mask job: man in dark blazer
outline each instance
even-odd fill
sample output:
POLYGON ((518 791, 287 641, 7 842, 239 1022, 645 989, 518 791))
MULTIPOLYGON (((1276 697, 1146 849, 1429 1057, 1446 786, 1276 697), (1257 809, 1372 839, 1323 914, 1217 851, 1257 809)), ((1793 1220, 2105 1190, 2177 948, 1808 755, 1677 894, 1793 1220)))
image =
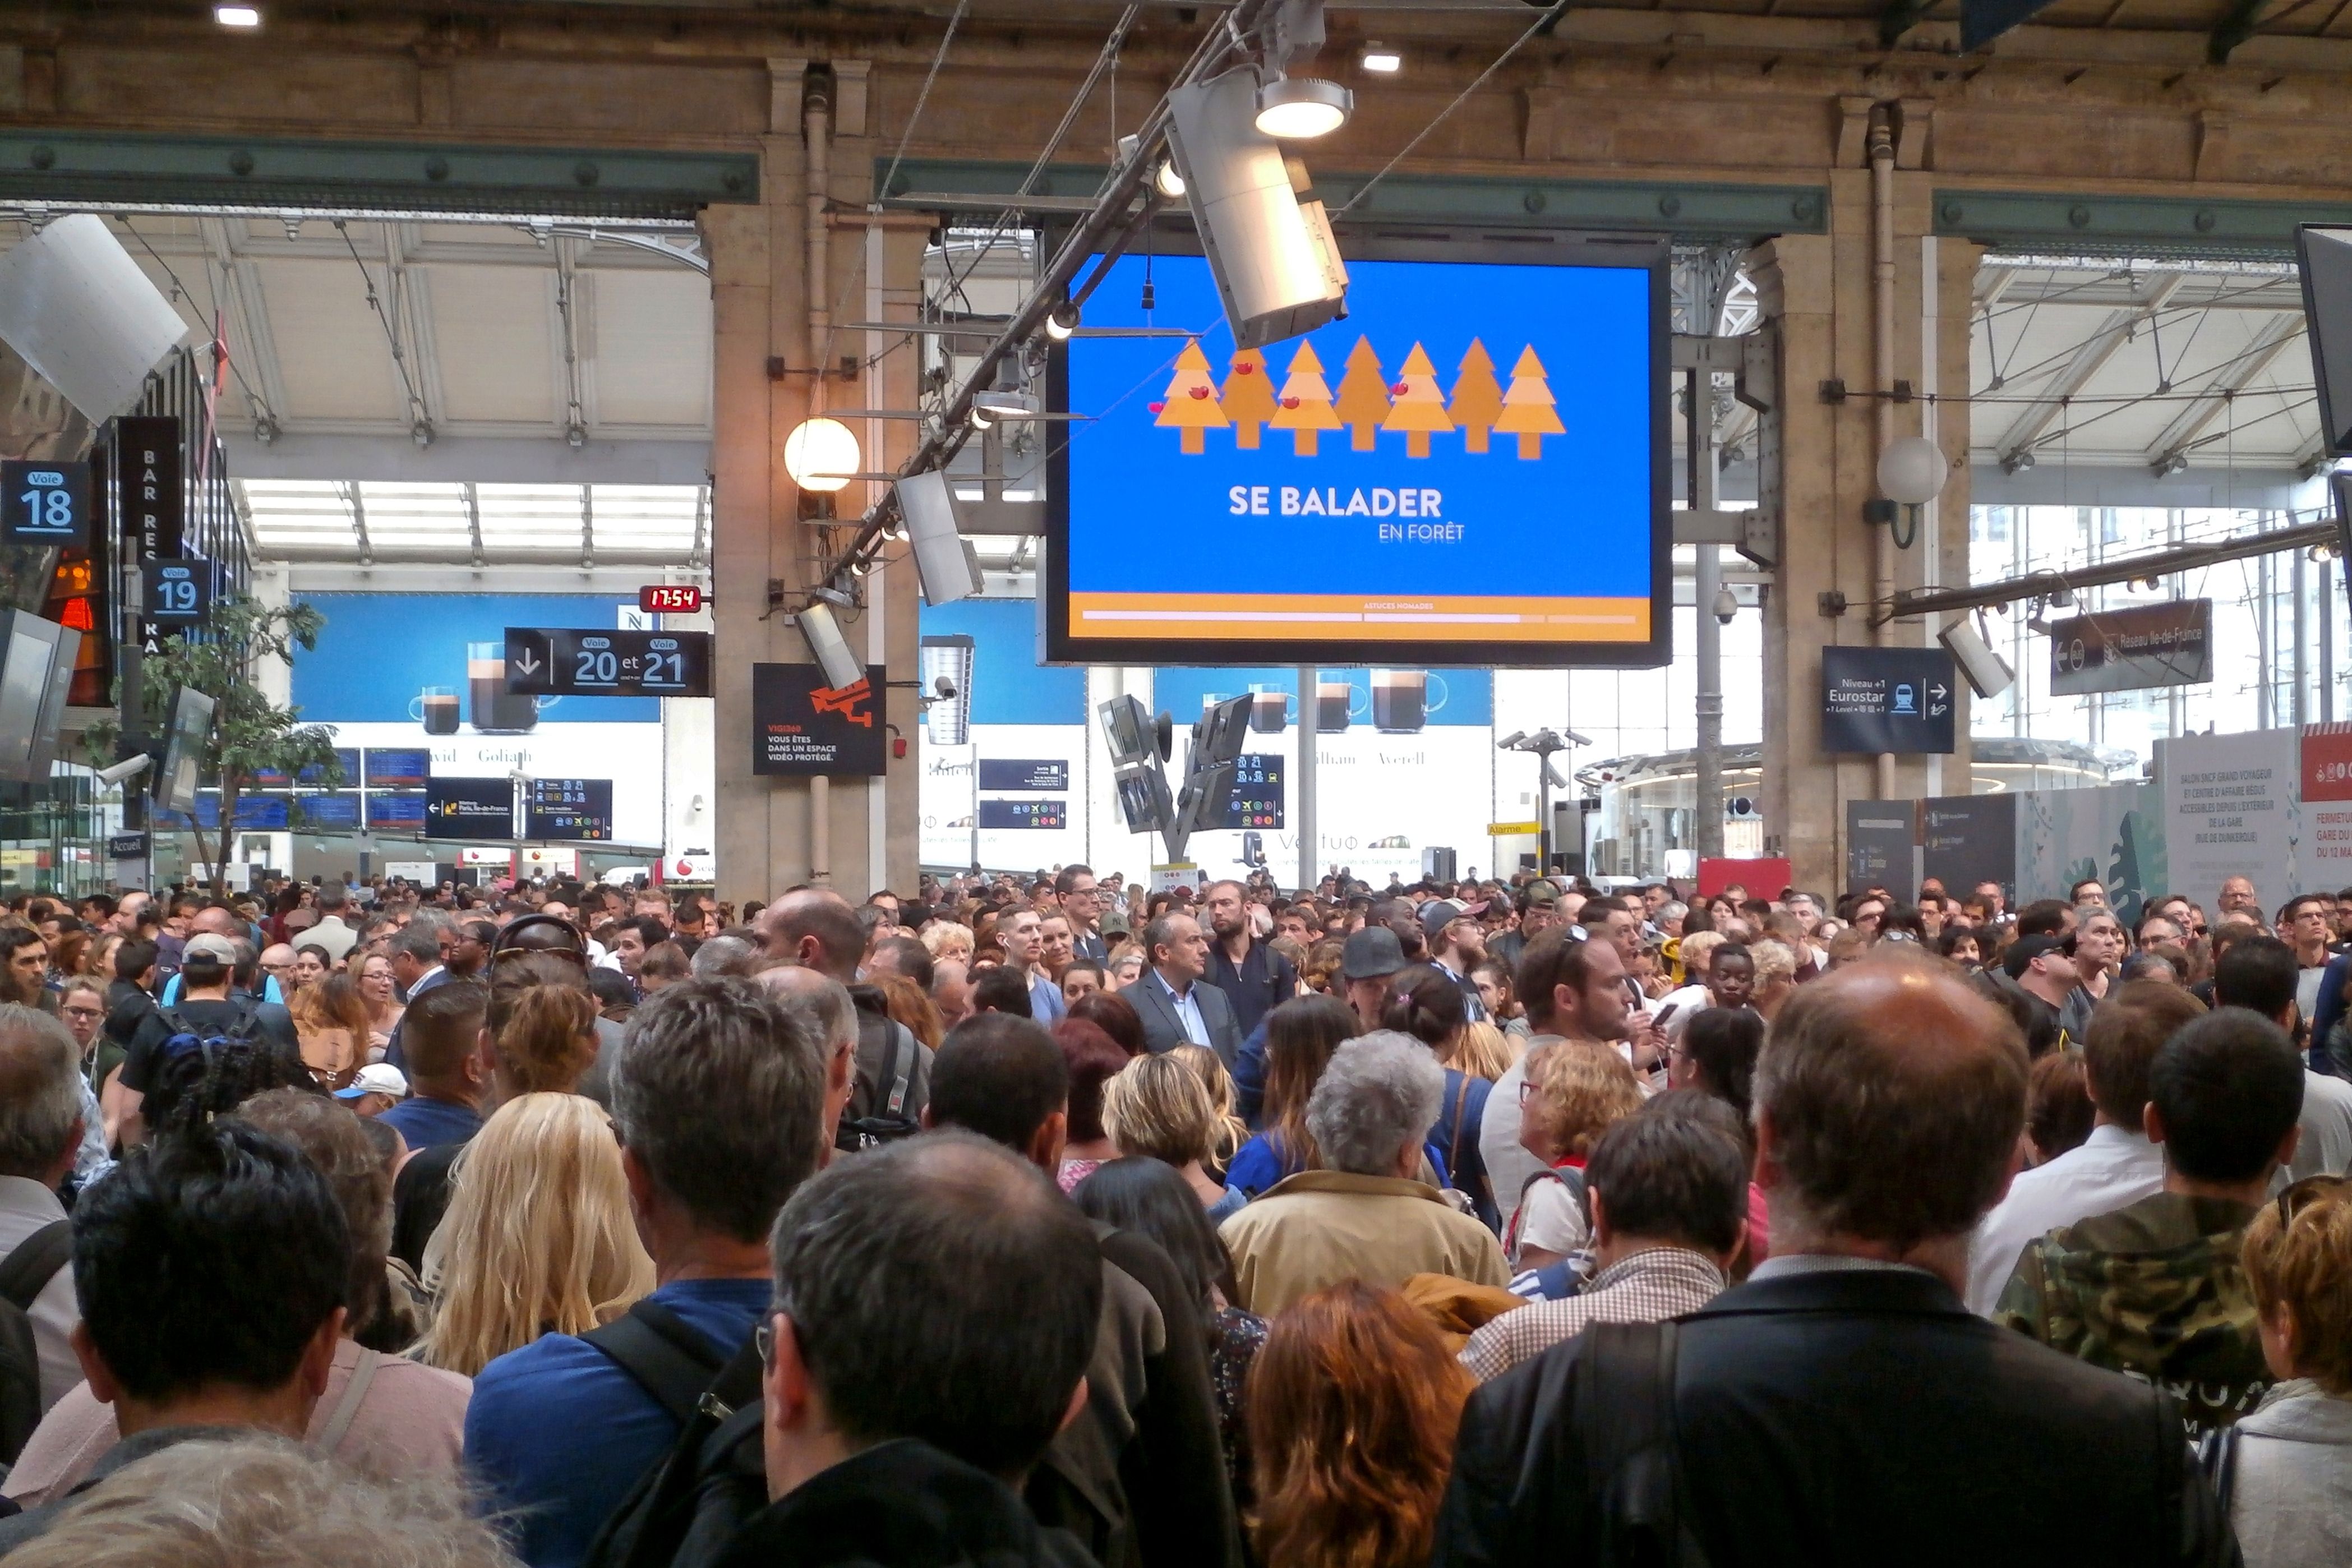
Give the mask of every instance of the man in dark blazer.
POLYGON ((1209 949, 1209 940, 1191 915, 1170 912, 1148 924, 1142 936, 1150 967, 1119 993, 1134 1006, 1141 1021, 1148 1049, 1159 1054, 1188 1042, 1213 1048, 1229 1071, 1233 1070, 1243 1037, 1229 1000, 1215 985, 1205 983, 1209 949))
POLYGON ((1755 1080, 1756 1175, 1772 1211, 1771 1256, 1742 1284, 1672 1325, 1601 1325, 1485 1384, 1468 1404, 1432 1559, 1436 1568, 1637 1560, 1641 1535, 1664 1546, 1660 1561, 1823 1566, 1875 1563, 2066 1568, 2101 1563, 2228 1568, 2240 1554, 2186 1442, 2179 1403, 2160 1389, 2084 1364, 1968 1312, 1962 1301, 1970 1233, 2012 1177, 2026 1102, 2026 1053, 2014 1024, 1961 981, 1904 957, 1868 961, 1802 987, 1772 1028, 1755 1080))

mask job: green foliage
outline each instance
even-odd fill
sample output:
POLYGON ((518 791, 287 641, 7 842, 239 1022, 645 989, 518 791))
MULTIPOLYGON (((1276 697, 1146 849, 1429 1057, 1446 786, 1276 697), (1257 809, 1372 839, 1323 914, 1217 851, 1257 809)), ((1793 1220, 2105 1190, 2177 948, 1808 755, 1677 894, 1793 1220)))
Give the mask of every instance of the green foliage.
MULTIPOLYGON (((309 605, 268 605, 243 597, 215 603, 202 636, 169 637, 142 661, 140 732, 158 742, 165 731, 174 690, 190 687, 215 701, 214 727, 201 761, 201 775, 221 789, 221 840, 208 851, 205 831, 196 830, 198 859, 217 885, 238 799, 263 773, 293 776, 315 767, 322 789, 343 784, 331 727, 300 724, 297 710, 273 701, 257 686, 254 674, 264 660, 289 661, 296 649, 311 650, 325 616, 309 605)), ((87 737, 93 758, 111 762, 119 736, 112 726, 93 726, 87 737)))

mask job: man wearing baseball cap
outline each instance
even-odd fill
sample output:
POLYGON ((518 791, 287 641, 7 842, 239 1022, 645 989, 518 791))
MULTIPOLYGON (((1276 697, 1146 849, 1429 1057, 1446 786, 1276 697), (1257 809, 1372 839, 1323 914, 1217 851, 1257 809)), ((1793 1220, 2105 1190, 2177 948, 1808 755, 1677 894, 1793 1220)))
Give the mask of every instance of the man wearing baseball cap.
POLYGON ((347 1087, 334 1091, 334 1098, 343 1102, 357 1114, 373 1117, 404 1100, 408 1091, 405 1077, 398 1068, 381 1062, 363 1067, 347 1087))
POLYGON ((1431 963, 1451 977, 1464 993, 1469 1021, 1484 1022, 1487 1016, 1474 982, 1469 977, 1471 969, 1486 957, 1484 931, 1478 919, 1486 907, 1484 900, 1469 905, 1452 899, 1433 899, 1420 905, 1418 916, 1431 963))
POLYGON ((1490 954, 1515 969, 1528 942, 1546 930, 1559 923, 1559 906, 1563 892, 1559 883, 1549 878, 1538 878, 1527 884, 1519 892, 1517 902, 1520 919, 1517 930, 1503 932, 1488 946, 1490 954))

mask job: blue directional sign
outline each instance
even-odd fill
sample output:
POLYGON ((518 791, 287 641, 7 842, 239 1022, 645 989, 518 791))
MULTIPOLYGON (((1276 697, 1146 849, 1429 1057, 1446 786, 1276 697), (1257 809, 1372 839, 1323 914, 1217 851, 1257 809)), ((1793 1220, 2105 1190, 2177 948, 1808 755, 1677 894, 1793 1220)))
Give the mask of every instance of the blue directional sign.
POLYGON ((1951 654, 1942 649, 1832 647, 1822 649, 1822 750, 1825 752, 1951 753, 1955 750, 1956 669, 1951 654))
POLYGON ((0 463, 0 530, 12 543, 87 549, 89 538, 91 469, 88 462, 9 460, 0 463))
POLYGON ((522 628, 506 627, 505 677, 509 694, 677 697, 710 697, 712 634, 705 632, 604 631, 572 628, 522 628))
POLYGON ((215 572, 212 562, 202 560, 158 560, 146 561, 142 566, 146 620, 167 628, 184 628, 201 625, 207 617, 215 597, 215 572))

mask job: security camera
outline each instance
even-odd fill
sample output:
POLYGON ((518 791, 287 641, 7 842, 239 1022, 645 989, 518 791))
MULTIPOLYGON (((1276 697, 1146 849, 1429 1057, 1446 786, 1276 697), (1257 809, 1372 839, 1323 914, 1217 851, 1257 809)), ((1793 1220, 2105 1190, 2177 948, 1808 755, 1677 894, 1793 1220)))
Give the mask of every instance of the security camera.
POLYGON ((1713 614, 1718 622, 1727 626, 1735 619, 1739 607, 1738 598, 1729 586, 1726 585, 1718 588, 1712 605, 1713 614))
POLYGON ((2007 663, 1995 653, 1969 623, 1963 618, 1938 633, 1938 640, 1954 658, 1973 693, 1980 700, 1989 700, 2007 689, 2015 677, 2007 663))
POLYGON ((958 695, 956 685, 952 679, 942 674, 935 679, 934 688, 936 699, 940 700, 953 700, 958 695))
POLYGON ((151 766, 152 759, 147 752, 142 752, 98 771, 95 775, 101 784, 110 786, 121 784, 135 776, 151 766))

